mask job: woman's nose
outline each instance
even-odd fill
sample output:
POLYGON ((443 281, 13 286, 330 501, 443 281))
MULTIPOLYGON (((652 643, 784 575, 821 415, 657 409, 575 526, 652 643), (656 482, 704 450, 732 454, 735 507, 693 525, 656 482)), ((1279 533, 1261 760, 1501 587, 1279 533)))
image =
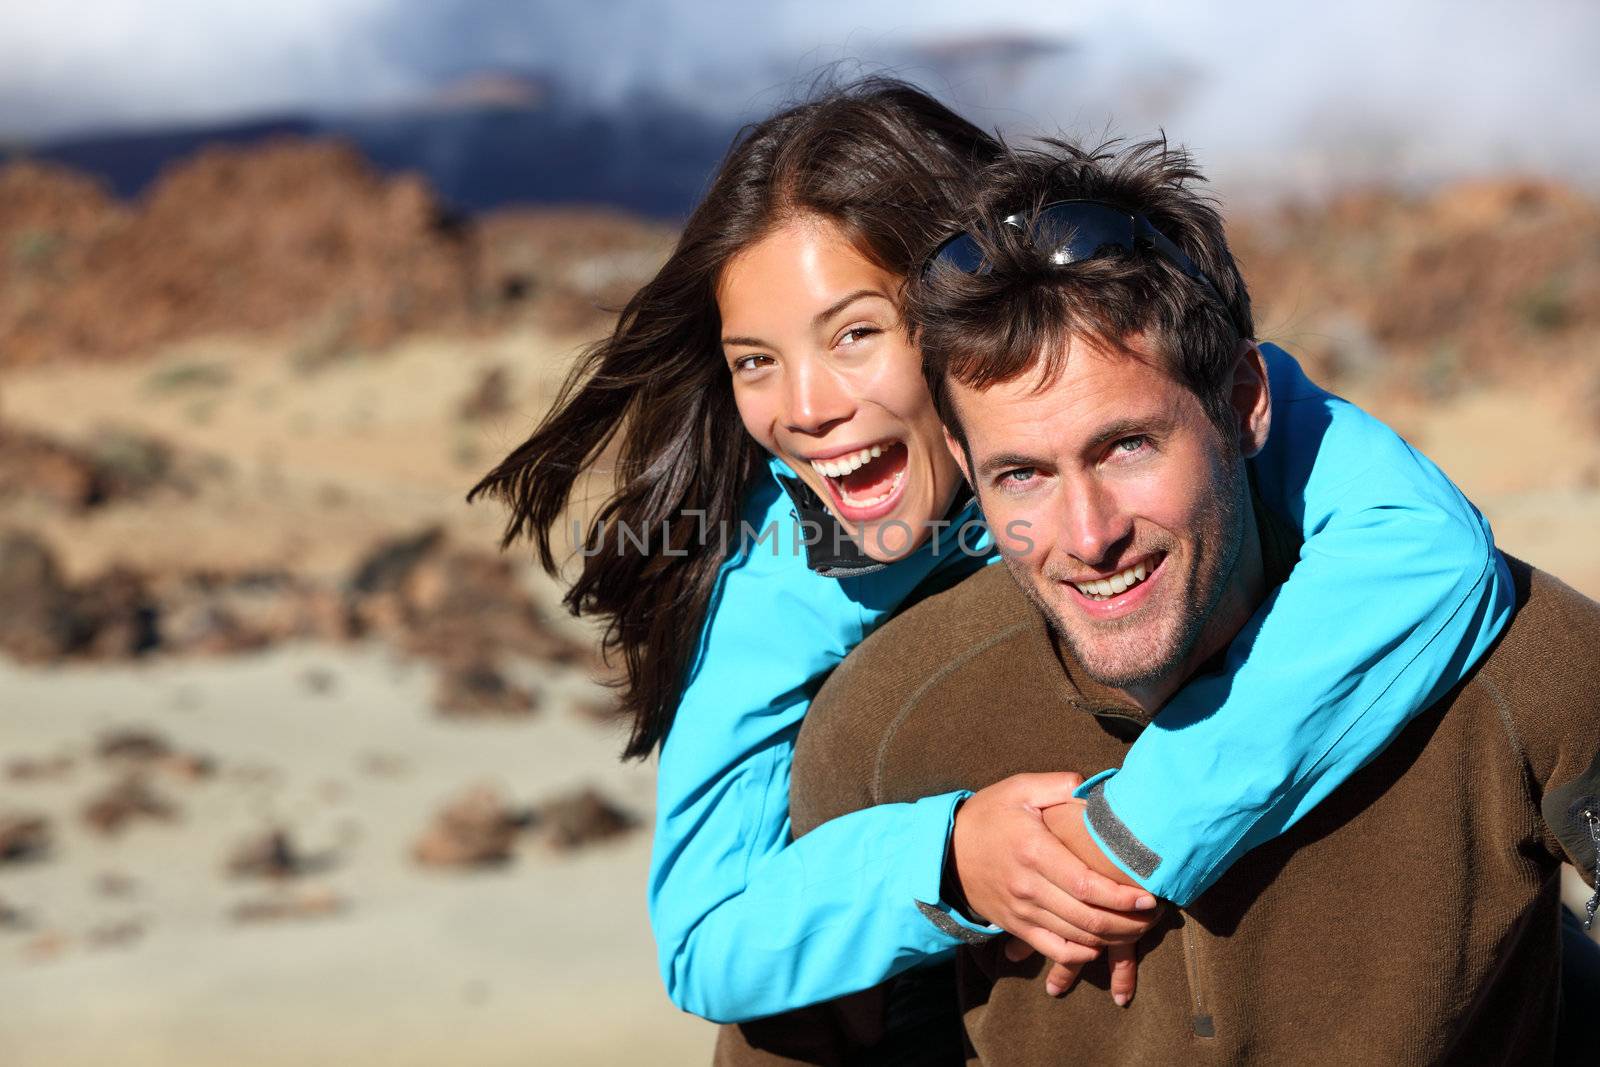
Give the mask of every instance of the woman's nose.
POLYGON ((851 417, 855 408, 854 400, 829 368, 810 360, 804 360, 792 367, 789 376, 786 421, 791 431, 821 437, 835 426, 851 417))

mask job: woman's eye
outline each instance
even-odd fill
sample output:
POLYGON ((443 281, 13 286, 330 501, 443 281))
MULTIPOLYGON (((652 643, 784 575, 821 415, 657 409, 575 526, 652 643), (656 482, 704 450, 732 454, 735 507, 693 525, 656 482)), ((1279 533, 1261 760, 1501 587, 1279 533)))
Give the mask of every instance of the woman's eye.
POLYGON ((758 369, 771 361, 769 356, 761 354, 753 354, 739 357, 733 361, 732 368, 736 372, 758 369))
POLYGON ((843 332, 840 338, 840 344, 855 344, 868 337, 881 331, 875 327, 863 325, 852 327, 843 332))

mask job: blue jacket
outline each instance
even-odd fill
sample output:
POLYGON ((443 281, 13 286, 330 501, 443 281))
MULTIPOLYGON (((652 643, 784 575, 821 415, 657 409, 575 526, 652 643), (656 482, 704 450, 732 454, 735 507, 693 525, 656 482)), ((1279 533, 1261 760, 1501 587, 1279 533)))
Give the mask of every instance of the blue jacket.
MULTIPOLYGON (((1117 769, 1106 769, 1085 784, 1090 828, 1107 853, 1149 890, 1181 905, 1195 898, 1244 852, 1283 831, 1384 747, 1410 718, 1465 676, 1510 619, 1511 583, 1485 520, 1437 468, 1381 423, 1310 382, 1288 354, 1264 344, 1274 405, 1272 433, 1253 467, 1264 503, 1299 527, 1305 540, 1300 562, 1232 643, 1223 673, 1197 680, 1174 697, 1117 769)), ((649 899, 661 971, 677 1006, 715 1021, 744 1021, 858 991, 955 948, 971 925, 940 899, 940 880, 958 792, 854 812, 792 843, 788 817, 789 770, 800 721, 828 671, 926 584, 949 582, 993 560, 990 543, 948 536, 879 571, 827 578, 808 567, 795 506, 774 479, 753 487, 742 516, 752 535, 739 540, 719 573, 694 664, 661 755, 649 899)), ((774 475, 793 475, 774 459, 774 475)))

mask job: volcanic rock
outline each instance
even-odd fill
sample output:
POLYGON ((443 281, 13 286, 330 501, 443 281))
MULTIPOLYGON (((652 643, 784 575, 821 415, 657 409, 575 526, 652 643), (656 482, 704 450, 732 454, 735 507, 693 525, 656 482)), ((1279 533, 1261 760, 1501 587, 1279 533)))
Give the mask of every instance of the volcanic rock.
POLYGON ((481 785, 472 788, 440 810, 433 823, 413 847, 413 859, 426 866, 464 867, 497 865, 508 861, 517 832, 526 821, 526 816, 511 809, 499 790, 492 786, 481 785))
POLYGON ((281 828, 276 828, 244 840, 232 852, 227 862, 227 872, 233 877, 280 879, 290 878, 303 872, 306 866, 304 858, 296 848, 287 831, 281 828))
POLYGON ((103 834, 117 833, 132 820, 143 819, 170 821, 177 816, 176 808, 154 791, 141 773, 131 773, 90 800, 84 807, 82 813, 84 820, 90 827, 103 834))
POLYGON ((624 834, 638 826, 639 820, 632 814, 614 804, 592 787, 553 798, 534 808, 531 822, 536 831, 553 847, 559 850, 571 850, 624 834))
POLYGON ((28 813, 2 813, 0 817, 0 864, 20 862, 39 859, 48 853, 51 845, 51 829, 49 821, 45 817, 28 813))

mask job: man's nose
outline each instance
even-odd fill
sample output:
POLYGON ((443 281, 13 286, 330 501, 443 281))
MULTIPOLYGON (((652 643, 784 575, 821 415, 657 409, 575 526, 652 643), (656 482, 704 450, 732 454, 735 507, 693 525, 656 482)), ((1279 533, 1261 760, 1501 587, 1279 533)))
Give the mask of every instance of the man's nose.
POLYGON ((854 412, 854 400, 831 369, 817 360, 801 359, 791 366, 788 381, 786 422, 792 431, 821 437, 838 424, 849 419, 854 412))
POLYGON ((1133 533, 1133 518, 1120 503, 1115 493, 1097 481, 1090 480, 1067 488, 1064 494, 1062 524, 1063 547, 1084 564, 1091 566, 1099 566, 1109 561, 1133 533))

